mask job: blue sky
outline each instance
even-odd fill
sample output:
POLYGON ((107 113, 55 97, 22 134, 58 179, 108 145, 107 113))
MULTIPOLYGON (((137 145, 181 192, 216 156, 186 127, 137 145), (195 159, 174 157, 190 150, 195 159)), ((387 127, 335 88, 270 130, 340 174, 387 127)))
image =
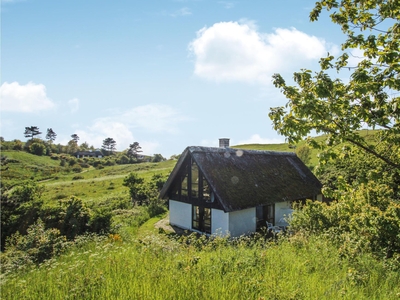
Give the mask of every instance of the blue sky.
POLYGON ((284 138, 275 132, 268 117, 270 107, 284 105, 287 101, 272 84, 271 75, 279 72, 290 82, 293 73, 301 68, 317 69, 319 58, 328 53, 337 53, 344 38, 339 28, 330 22, 327 12, 321 15, 321 21, 309 23, 309 14, 315 1, 284 0, 280 1, 261 0, 223 1, 199 0, 150 0, 146 1, 58 0, 3 0, 1 7, 1 134, 6 140, 19 139, 24 141, 24 127, 38 125, 44 139, 47 128, 51 128, 58 134, 55 143, 67 144, 75 132, 80 138, 79 143, 86 142, 100 149, 104 138, 111 137, 117 142, 117 150, 122 151, 135 141, 139 142, 146 154, 160 153, 165 157, 181 153, 185 147, 193 145, 217 146, 219 137, 231 138, 231 144, 284 142, 284 138))

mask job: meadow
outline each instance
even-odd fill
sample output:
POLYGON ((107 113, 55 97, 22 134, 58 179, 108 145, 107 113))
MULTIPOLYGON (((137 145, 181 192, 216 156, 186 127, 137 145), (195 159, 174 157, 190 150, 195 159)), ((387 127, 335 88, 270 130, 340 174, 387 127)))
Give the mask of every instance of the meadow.
MULTIPOLYGON (((132 207, 128 188, 122 184, 125 177, 133 171, 149 182, 155 174, 169 175, 177 160, 168 160, 156 163, 147 162, 135 164, 112 165, 101 168, 87 167, 77 174, 60 167, 60 161, 17 151, 5 151, 1 153, 10 159, 6 172, 2 172, 2 180, 13 189, 13 185, 26 179, 35 180, 42 188, 41 197, 46 205, 51 206, 75 196, 82 200, 84 204, 93 209, 100 208, 112 211, 112 222, 111 231, 105 234, 87 234, 76 237, 74 241, 63 241, 63 250, 55 256, 40 263, 28 263, 23 259, 13 261, 16 265, 11 268, 6 265, 7 254, 2 252, 1 299, 400 299, 400 280, 399 263, 394 260, 380 260, 368 253, 361 252, 351 257, 340 255, 339 246, 327 236, 309 236, 302 234, 271 239, 263 231, 251 236, 232 239, 216 235, 209 237, 186 233, 179 235, 168 229, 157 228, 156 223, 169 217, 167 212, 154 216, 144 207, 132 207)), ((240 148, 266 150, 295 151, 286 144, 273 145, 241 145, 240 148)), ((38 239, 48 238, 45 231, 38 231, 38 239)), ((311 165, 316 159, 313 151, 311 165)))

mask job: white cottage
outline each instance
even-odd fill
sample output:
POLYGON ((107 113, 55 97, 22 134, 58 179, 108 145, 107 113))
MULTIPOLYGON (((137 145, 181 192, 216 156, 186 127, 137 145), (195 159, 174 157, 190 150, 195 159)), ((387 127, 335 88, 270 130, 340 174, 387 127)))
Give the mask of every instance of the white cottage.
POLYGON ((228 233, 233 237, 253 232, 268 223, 279 226, 287 225, 285 219, 292 211, 291 202, 308 199, 322 199, 321 192, 321 184, 313 174, 294 153, 288 152, 245 150, 228 148, 225 140, 221 142, 224 147, 217 148, 192 146, 185 149, 160 193, 160 197, 169 199, 170 224, 185 229, 209 234, 218 233, 228 233))

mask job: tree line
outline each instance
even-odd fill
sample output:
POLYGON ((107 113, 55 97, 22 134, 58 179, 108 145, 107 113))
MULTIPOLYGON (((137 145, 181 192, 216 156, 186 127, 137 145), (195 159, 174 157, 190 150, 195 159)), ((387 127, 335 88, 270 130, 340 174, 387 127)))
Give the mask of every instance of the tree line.
MULTIPOLYGON (((97 150, 102 152, 102 156, 111 156, 117 153, 117 142, 111 137, 104 138, 101 149, 97 149, 92 145, 90 146, 86 141, 80 144, 79 143, 80 137, 75 133, 71 135, 71 140, 68 141, 67 145, 56 144, 54 143, 57 137, 57 133, 51 128, 47 128, 45 140, 38 138, 42 133, 37 126, 27 126, 24 131, 24 136, 29 139, 25 142, 15 139, 9 142, 5 141, 3 137, 0 137, 1 147, 2 150, 9 150, 26 151, 32 154, 39 155, 64 154, 68 154, 73 155, 80 151, 93 151, 97 150)), ((130 163, 139 162, 142 157, 142 148, 139 143, 135 141, 125 150, 120 153, 122 156, 122 163, 130 163)), ((166 159, 160 154, 155 154, 151 159, 151 161, 158 162, 166 159)))

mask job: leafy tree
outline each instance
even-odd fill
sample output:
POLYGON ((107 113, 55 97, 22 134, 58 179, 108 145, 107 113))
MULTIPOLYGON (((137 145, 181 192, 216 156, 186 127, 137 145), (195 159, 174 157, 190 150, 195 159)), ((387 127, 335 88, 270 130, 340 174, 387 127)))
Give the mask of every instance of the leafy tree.
POLYGON ((53 130, 52 128, 48 128, 47 130, 46 139, 51 143, 53 143, 55 140, 57 135, 53 130))
POLYGON ((79 149, 79 147, 76 141, 72 139, 72 140, 69 141, 67 147, 68 150, 66 151, 70 154, 72 154, 78 151, 79 149))
POLYGON ((127 152, 127 156, 131 158, 138 159, 138 154, 144 151, 140 150, 142 149, 138 142, 134 142, 134 143, 129 145, 129 148, 127 152))
POLYGON ((85 142, 80 145, 80 149, 83 151, 89 150, 90 148, 88 143, 86 142, 85 142))
MULTIPOLYGON (((320 59, 321 70, 313 74, 309 69, 294 73, 294 80, 297 86, 288 86, 280 74, 273 75, 273 82, 276 87, 280 88, 288 100, 286 107, 279 107, 271 108, 270 115, 276 130, 287 137, 290 143, 297 142, 313 131, 327 135, 326 145, 309 140, 313 146, 323 149, 327 146, 334 146, 344 142, 348 142, 382 160, 389 166, 400 168, 399 157, 392 158, 385 153, 380 152, 358 132, 365 126, 381 128, 379 140, 384 140, 390 145, 400 144, 400 99, 399 95, 400 85, 399 79, 400 61, 399 47, 400 43, 400 2, 375 0, 366 1, 354 0, 328 0, 318 2, 310 15, 311 21, 317 21, 322 10, 333 11, 330 16, 332 21, 340 26, 347 39, 342 45, 343 53, 336 59, 331 55, 320 59), (364 57, 355 65, 349 65, 350 49, 362 49, 364 57), (350 78, 348 82, 340 79, 331 77, 332 71, 336 71, 344 77, 348 77, 350 71, 350 78)), ((328 159, 337 155, 328 149, 326 155, 322 157, 328 159)))
POLYGON ((46 147, 42 144, 44 143, 33 142, 29 147, 29 152, 36 155, 41 156, 45 153, 46 147))
POLYGON ((104 140, 103 141, 102 148, 107 154, 111 154, 115 151, 116 147, 116 142, 113 138, 109 137, 104 140))
POLYGON ((79 140, 79 136, 76 134, 72 134, 71 136, 72 140, 76 142, 77 144, 79 140))
POLYGON ((311 156, 311 151, 310 147, 306 145, 302 145, 302 146, 297 147, 295 152, 297 156, 301 159, 304 164, 308 164, 310 162, 311 156))
POLYGON ((154 154, 153 159, 152 157, 152 162, 160 162, 165 160, 165 158, 160 154, 154 154))
POLYGON ((371 252, 377 256, 389 258, 400 254, 400 213, 399 196, 400 174, 400 82, 399 78, 400 62, 400 2, 388 0, 341 0, 327 0, 316 3, 310 15, 311 21, 317 21, 323 9, 333 12, 330 15, 332 22, 338 24, 347 37, 342 46, 342 54, 335 59, 331 54, 320 60, 320 70, 314 74, 309 69, 294 73, 295 86, 288 86, 280 74, 273 75, 274 85, 282 90, 288 101, 285 107, 272 107, 269 115, 277 131, 288 138, 289 143, 297 143, 313 131, 324 134, 327 138, 319 143, 311 138, 306 139, 310 145, 320 150, 318 174, 322 176, 325 185, 324 195, 336 199, 329 206, 319 202, 308 202, 302 209, 294 214, 291 223, 291 229, 295 231, 304 229, 306 233, 322 234, 331 238, 337 242, 343 255, 353 258, 359 253, 364 251, 371 252), (363 58, 355 65, 349 64, 350 49, 360 49, 363 53, 363 58), (373 139, 361 134, 360 129, 366 127, 381 129, 373 139), (349 77, 348 81, 332 78, 333 70, 343 77, 349 77))
POLYGON ((14 139, 13 142, 13 150, 15 150, 19 151, 23 149, 23 146, 22 141, 18 140, 19 139, 14 139))
POLYGON ((32 126, 28 127, 25 127, 24 137, 33 139, 36 135, 39 135, 43 132, 40 132, 38 127, 36 126, 32 126))
POLYGON ((144 204, 144 202, 147 198, 147 195, 145 191, 144 183, 144 179, 138 176, 139 175, 135 173, 131 173, 126 177, 124 178, 123 185, 129 188, 129 192, 131 197, 132 203, 137 203, 140 205, 144 204))

